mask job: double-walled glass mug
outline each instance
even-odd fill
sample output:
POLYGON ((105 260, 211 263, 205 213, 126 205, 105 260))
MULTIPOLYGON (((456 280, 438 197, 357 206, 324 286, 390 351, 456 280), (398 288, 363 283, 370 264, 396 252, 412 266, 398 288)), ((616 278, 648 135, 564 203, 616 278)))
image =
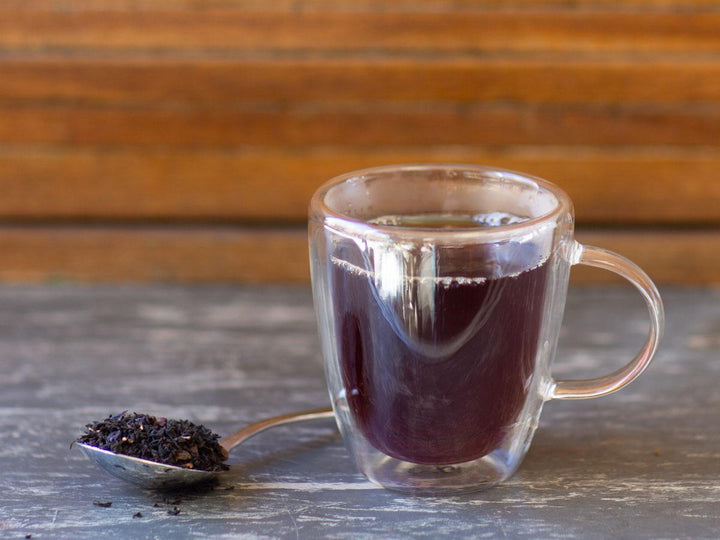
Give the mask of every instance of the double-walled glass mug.
POLYGON ((510 478, 528 450, 544 401, 551 399, 575 399, 601 397, 627 385, 647 367, 657 348, 663 326, 663 307, 656 287, 639 267, 615 253, 575 242, 573 235, 573 208, 567 194, 549 182, 520 173, 480 166, 427 164, 373 168, 341 175, 321 187, 311 199, 309 228, 313 293, 329 390, 340 431, 360 471, 372 481, 388 489, 423 494, 480 490, 510 478), (581 380, 554 380, 550 373, 563 315, 570 267, 578 263, 607 269, 629 280, 645 298, 650 316, 650 332, 640 352, 624 367, 604 377, 581 380))

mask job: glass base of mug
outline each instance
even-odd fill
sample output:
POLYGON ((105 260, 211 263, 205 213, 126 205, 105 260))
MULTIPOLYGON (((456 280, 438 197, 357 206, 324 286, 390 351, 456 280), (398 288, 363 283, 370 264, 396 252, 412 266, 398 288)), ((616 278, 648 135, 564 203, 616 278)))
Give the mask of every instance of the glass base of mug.
POLYGON ((481 491, 490 488, 507 479, 515 472, 519 463, 509 458, 506 450, 499 450, 481 458, 468 462, 450 465, 423 465, 405 461, 379 454, 364 463, 362 469, 370 481, 388 490, 413 495, 448 495, 481 491))

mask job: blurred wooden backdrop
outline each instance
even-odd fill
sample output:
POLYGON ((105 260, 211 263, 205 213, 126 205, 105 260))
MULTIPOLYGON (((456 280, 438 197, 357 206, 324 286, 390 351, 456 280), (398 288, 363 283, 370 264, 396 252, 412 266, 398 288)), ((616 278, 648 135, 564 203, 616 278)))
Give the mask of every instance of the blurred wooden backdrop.
MULTIPOLYGON (((580 240, 620 251, 637 262, 660 283, 720 283, 720 1, 699 0, 297 0, 3 0, 0 8, 0 281, 308 282, 305 222, 307 201, 315 188, 331 176, 360 167, 405 162, 444 161, 492 164, 543 176, 563 186, 575 200, 580 240)), ((601 274, 588 273, 586 279, 602 279, 601 274)))

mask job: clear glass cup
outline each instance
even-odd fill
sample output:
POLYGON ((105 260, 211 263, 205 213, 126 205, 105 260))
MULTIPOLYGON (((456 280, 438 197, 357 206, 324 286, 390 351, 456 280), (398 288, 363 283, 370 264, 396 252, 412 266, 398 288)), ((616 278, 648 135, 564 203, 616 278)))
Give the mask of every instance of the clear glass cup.
POLYGON ((592 398, 606 395, 627 385, 647 367, 657 348, 663 327, 663 308, 657 288, 640 268, 618 254, 575 242, 572 202, 560 188, 546 181, 520 173, 481 166, 430 164, 373 168, 341 175, 322 186, 311 199, 309 227, 313 292, 329 391, 340 431, 360 471, 372 481, 388 489, 419 494, 454 493, 484 489, 511 477, 526 454, 545 400, 592 398), (553 380, 551 368, 563 316, 570 267, 576 263, 605 268, 626 278, 640 291, 649 309, 650 329, 646 344, 626 366, 604 377, 581 380, 553 380))

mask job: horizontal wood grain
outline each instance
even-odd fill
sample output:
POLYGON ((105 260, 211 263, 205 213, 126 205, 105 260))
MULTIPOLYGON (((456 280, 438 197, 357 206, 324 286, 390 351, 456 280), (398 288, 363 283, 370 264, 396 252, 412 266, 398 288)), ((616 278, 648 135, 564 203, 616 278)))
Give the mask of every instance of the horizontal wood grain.
POLYGON ((534 144, 617 145, 630 144, 657 145, 720 145, 720 104, 692 107, 682 105, 662 107, 611 107, 486 105, 428 104, 403 105, 365 104, 361 106, 313 103, 305 105, 240 105, 236 108, 190 108, 169 106, 163 109, 138 107, 118 108, 92 107, 77 105, 0 105, 0 144, 25 143, 60 143, 114 145, 212 145, 218 147, 231 147, 239 145, 297 145, 320 144, 371 145, 511 145, 534 144))
POLYGON ((20 147, 0 147, 0 220, 142 220, 272 222, 304 222, 307 204, 316 187, 336 175, 361 168, 396 163, 429 162, 455 162, 483 164, 518 170, 549 179, 562 186, 574 200, 579 223, 720 224, 720 152, 713 148, 686 150, 662 147, 617 148, 577 147, 546 147, 483 148, 455 147, 353 148, 339 147, 244 147, 226 151, 209 148, 175 149, 148 149, 81 147, 20 147))
MULTIPOLYGON (((556 181, 574 198, 582 239, 624 252, 661 281, 673 283, 720 283, 718 227, 720 222, 720 3, 708 0, 572 0, 334 0, 114 0, 8 0, 0 4, 0 246, 8 262, 0 271, 2 280, 156 281, 307 282, 306 242, 302 231, 308 198, 321 183, 339 173, 368 166, 408 162, 479 162, 523 171, 556 181)), ((594 271, 576 271, 577 281, 605 280, 594 271)))
POLYGON ((233 9, 288 12, 296 12, 300 10, 345 11, 448 11, 459 11, 484 9, 520 10, 528 9, 537 10, 547 9, 582 10, 607 10, 676 12, 681 11, 718 10, 717 0, 626 0, 619 4, 617 0, 516 0, 392 0, 325 0, 275 0, 271 3, 264 0, 94 0, 90 3, 85 0, 4 0, 0 5, 0 10, 25 11, 145 11, 210 11, 218 9, 233 9))
MULTIPOLYGON (((19 282, 40 282, 58 280, 93 282, 169 282, 296 283, 307 284, 309 277, 306 233, 301 229, 262 230, 233 227, 201 227, 193 228, 171 227, 16 227, 2 226, 0 230, 0 250, 3 254, 3 263, 0 267, 0 281, 19 282)), ((650 232, 624 231, 580 231, 577 236, 580 241, 618 251, 636 262, 658 283, 710 284, 720 282, 720 229, 701 231, 650 232)), ((578 267, 572 271, 575 283, 603 282, 612 279, 612 275, 578 267)))
POLYGON ((202 105, 217 107, 233 107, 245 102, 386 102, 430 102, 477 103, 488 102, 596 104, 660 104, 717 103, 720 98, 720 59, 688 57, 678 58, 626 58, 584 57, 576 55, 509 57, 505 55, 479 59, 457 57, 441 59, 389 58, 312 59, 268 58, 248 59, 168 58, 160 56, 100 59, 87 55, 72 56, 58 54, 50 55, 10 57, 1 60, 0 100, 46 103, 84 103, 117 107, 142 106, 202 105))
POLYGON ((555 9, 532 10, 522 13, 497 9, 435 12, 354 10, 339 12, 321 9, 305 10, 301 2, 295 11, 252 11, 229 7, 210 10, 166 10, 138 9, 127 11, 99 11, 76 9, 57 11, 0 10, 0 49, 42 51, 53 49, 107 51, 249 51, 343 51, 354 50, 377 51, 534 51, 538 50, 615 51, 716 51, 720 46, 720 13, 712 11, 640 12, 555 9))
POLYGON ((179 282, 306 283, 309 277, 306 233, 302 230, 273 231, 236 228, 128 227, 71 227, 0 228, 0 249, 4 254, 4 264, 0 271, 0 281, 31 282, 61 280, 88 282, 179 282))
MULTIPOLYGON (((689 285, 712 284, 720 284, 720 229, 711 229, 703 231, 682 230, 670 231, 644 231, 630 230, 618 231, 586 230, 580 229, 577 234, 578 241, 614 251, 628 258, 644 269, 657 284, 685 284, 689 285)), ((616 282, 620 279, 615 277, 611 273, 579 265, 572 269, 572 280, 577 283, 593 283, 616 282)))

